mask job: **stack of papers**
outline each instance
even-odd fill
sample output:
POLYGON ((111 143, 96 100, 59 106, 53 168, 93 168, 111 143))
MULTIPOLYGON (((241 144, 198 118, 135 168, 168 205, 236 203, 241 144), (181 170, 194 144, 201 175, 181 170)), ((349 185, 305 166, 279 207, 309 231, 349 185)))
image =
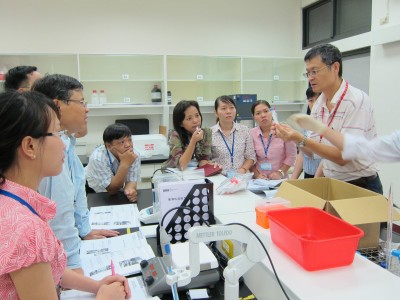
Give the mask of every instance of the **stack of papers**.
POLYGON ((90 210, 89 218, 92 229, 112 229, 120 232, 120 236, 105 239, 89 240, 82 241, 81 245, 80 254, 82 262, 82 267, 86 276, 99 280, 106 276, 111 275, 111 261, 113 261, 116 273, 125 276, 140 272, 140 261, 151 258, 155 256, 151 247, 147 242, 146 237, 140 229, 139 212, 136 204, 128 204, 124 205, 116 205, 93 207, 90 210))
POLYGON ((81 245, 80 254, 82 262, 82 266, 85 275, 94 279, 99 280, 111 274, 111 260, 114 264, 116 273, 125 276, 138 273, 140 272, 140 261, 154 257, 155 257, 154 253, 151 247, 147 242, 141 231, 138 231, 133 233, 105 239, 89 240, 82 241, 81 245))
POLYGON ((126 204, 124 205, 114 205, 106 206, 92 207, 90 210, 89 218, 92 229, 114 229, 125 228, 140 227, 139 212, 136 204, 126 204))

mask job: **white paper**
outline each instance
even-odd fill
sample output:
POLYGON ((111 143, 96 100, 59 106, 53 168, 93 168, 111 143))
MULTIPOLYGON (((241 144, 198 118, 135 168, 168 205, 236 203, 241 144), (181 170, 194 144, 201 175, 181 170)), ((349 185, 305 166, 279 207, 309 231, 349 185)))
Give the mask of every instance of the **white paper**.
MULTIPOLYGON (((129 278, 128 281, 131 291, 132 299, 139 300, 150 300, 148 299, 156 300, 160 297, 152 297, 148 295, 146 289, 145 289, 143 280, 141 276, 136 276, 138 277, 129 278)), ((69 290, 67 291, 62 291, 60 299, 63 300, 91 300, 95 299, 95 295, 91 293, 74 290, 69 290)))
POLYGON ((142 226, 139 228, 142 232, 145 237, 147 238, 151 238, 156 237, 156 233, 157 225, 145 225, 147 226, 142 226))
POLYGON ((114 205, 94 207, 90 209, 89 219, 92 229, 113 229, 135 227, 140 227, 139 212, 136 204, 126 204, 124 205, 114 205))
POLYGON ((133 233, 104 239, 84 240, 81 242, 81 246, 80 253, 82 260, 86 259, 86 256, 91 255, 99 255, 123 250, 127 249, 131 249, 145 245, 147 245, 147 242, 141 231, 138 231, 133 233))
POLYGON ((100 255, 95 255, 87 256, 82 262, 82 267, 84 271, 85 276, 91 277, 96 280, 100 280, 105 277, 111 274, 111 262, 112 260, 115 268, 115 273, 126 276, 134 274, 140 273, 140 262, 145 259, 147 260, 155 256, 153 251, 149 245, 142 245, 144 246, 104 254, 100 255))
POLYGON ((189 291, 190 297, 192 300, 197 299, 208 299, 209 297, 208 292, 207 294, 207 289, 190 289, 189 291))

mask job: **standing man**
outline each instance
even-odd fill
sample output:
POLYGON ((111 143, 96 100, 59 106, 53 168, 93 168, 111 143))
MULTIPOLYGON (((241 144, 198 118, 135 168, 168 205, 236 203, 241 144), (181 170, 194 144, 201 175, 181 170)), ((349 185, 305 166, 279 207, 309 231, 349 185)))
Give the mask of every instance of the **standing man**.
POLYGON ((89 163, 85 169, 88 185, 97 192, 108 192, 112 195, 122 189, 124 193, 131 202, 136 202, 137 198, 137 184, 140 180, 140 156, 138 152, 133 149, 132 136, 131 130, 125 124, 116 123, 108 126, 103 133, 103 142, 105 143, 94 150, 89 159, 89 163))
POLYGON ((80 136, 87 133, 87 114, 89 110, 83 96, 83 87, 81 83, 74 78, 64 75, 55 74, 43 77, 35 82, 33 90, 40 92, 52 99, 59 109, 60 113, 60 122, 61 130, 67 130, 68 139, 64 140, 66 146, 66 150, 62 173, 60 175, 46 178, 42 181, 39 187, 39 192, 54 201, 57 206, 57 210, 55 218, 49 223, 57 238, 63 243, 67 256, 67 266, 72 269, 83 274, 79 252, 81 239, 95 239, 116 236, 119 232, 108 230, 92 230, 89 223, 89 217, 85 187, 85 176, 83 166, 75 152, 76 139, 74 135, 79 132, 80 136))
POLYGON ((5 76, 4 87, 6 91, 8 90, 27 91, 31 90, 32 85, 36 80, 41 78, 43 76, 37 71, 37 67, 33 66, 18 66, 9 70, 5 76))
MULTIPOLYGON (((342 133, 350 133, 354 135, 363 136, 369 139, 376 137, 376 131, 372 105, 367 94, 351 85, 342 78, 342 56, 340 52, 335 46, 328 44, 313 47, 308 51, 304 59, 306 66, 306 71, 304 75, 309 81, 312 90, 316 93, 321 93, 312 110, 311 116, 331 128, 342 133)), ((324 158, 321 163, 317 174, 322 173, 326 177, 338 179, 370 190, 382 194, 383 192, 382 185, 378 174, 377 164, 360 160, 344 160, 340 150, 324 139, 322 135, 314 134, 309 138, 287 126, 279 124, 275 126, 275 133, 279 137, 297 142, 299 147, 313 152, 314 158, 320 157, 324 158)))

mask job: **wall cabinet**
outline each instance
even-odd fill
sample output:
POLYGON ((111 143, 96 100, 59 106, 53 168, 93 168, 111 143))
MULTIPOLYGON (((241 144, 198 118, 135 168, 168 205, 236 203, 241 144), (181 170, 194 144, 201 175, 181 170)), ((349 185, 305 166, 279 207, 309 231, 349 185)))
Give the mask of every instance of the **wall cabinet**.
POLYGON ((78 141, 85 146, 78 148, 83 152, 90 152, 96 144, 101 143, 102 133, 106 126, 118 119, 149 118, 150 133, 158 133, 159 124, 172 128, 172 113, 174 105, 181 100, 199 100, 204 119, 203 125, 208 126, 215 124, 214 101, 218 96, 244 93, 257 94, 258 99, 268 100, 277 110, 280 120, 284 120, 292 113, 302 111, 305 105, 305 91, 308 83, 301 75, 304 71, 304 62, 299 58, 230 57, 216 56, 154 55, 65 54, 22 54, 18 55, 4 54, 0 56, 0 72, 18 65, 36 65, 42 74, 60 73, 72 76, 80 80, 85 85, 84 95, 89 104, 89 134, 78 141), (91 92, 104 90, 107 97, 107 103, 103 105, 91 105, 91 92), (151 90, 156 83, 162 89, 162 103, 151 103, 151 90), (167 90, 172 92, 172 104, 168 105, 166 100, 167 90))

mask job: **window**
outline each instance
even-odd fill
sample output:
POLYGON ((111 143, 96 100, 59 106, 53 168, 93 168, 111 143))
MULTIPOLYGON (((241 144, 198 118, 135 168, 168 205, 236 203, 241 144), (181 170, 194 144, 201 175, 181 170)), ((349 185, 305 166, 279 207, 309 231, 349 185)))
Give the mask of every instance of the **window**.
POLYGON ((371 30, 371 18, 372 0, 322 0, 304 8, 303 9, 303 48, 309 47, 324 42, 329 42, 360 34, 371 30))

